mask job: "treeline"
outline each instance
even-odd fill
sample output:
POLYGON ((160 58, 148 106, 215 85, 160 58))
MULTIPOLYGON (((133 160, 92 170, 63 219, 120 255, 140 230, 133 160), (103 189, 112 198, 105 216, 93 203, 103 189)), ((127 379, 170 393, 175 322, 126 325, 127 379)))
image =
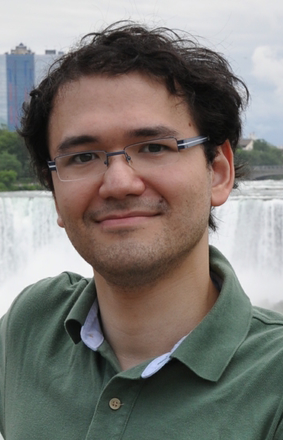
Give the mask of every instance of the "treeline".
POLYGON ((0 191, 25 190, 40 189, 39 185, 35 182, 35 178, 31 169, 28 152, 21 137, 15 132, 11 132, 5 129, 0 129, 0 191))
POLYGON ((248 150, 250 151, 239 149, 236 154, 236 158, 240 163, 244 163, 250 166, 256 166, 279 165, 283 165, 283 150, 279 149, 262 139, 254 140, 253 150, 248 150))

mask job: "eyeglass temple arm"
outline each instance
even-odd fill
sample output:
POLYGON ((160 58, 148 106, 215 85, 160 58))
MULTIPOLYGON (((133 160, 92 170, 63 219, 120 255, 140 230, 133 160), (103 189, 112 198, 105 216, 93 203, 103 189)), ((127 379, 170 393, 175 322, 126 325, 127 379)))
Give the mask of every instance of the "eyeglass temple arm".
POLYGON ((55 161, 47 161, 48 167, 50 171, 56 171, 57 167, 56 169, 56 165, 55 161))
POLYGON ((208 136, 197 136, 192 138, 177 141, 178 147, 179 150, 191 148, 192 147, 203 143, 210 140, 208 136))

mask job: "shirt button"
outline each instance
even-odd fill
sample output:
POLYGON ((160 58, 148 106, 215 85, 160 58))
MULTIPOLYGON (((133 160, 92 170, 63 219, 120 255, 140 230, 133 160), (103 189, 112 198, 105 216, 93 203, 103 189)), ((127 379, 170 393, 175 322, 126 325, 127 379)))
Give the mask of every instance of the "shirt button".
POLYGON ((122 403, 121 403, 120 399, 116 398, 112 398, 109 402, 109 405, 112 410, 117 410, 121 407, 122 403))

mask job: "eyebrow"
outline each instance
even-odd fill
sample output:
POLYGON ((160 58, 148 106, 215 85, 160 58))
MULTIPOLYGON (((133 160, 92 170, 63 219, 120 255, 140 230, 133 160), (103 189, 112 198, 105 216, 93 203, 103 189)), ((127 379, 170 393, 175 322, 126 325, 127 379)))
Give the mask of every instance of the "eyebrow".
POLYGON ((131 137, 162 137, 173 136, 173 137, 178 135, 177 131, 169 127, 161 125, 157 125, 159 126, 147 127, 143 127, 135 129, 130 130, 126 133, 131 137))
MULTIPOLYGON (((127 136, 133 138, 148 138, 150 137, 155 138, 166 137, 170 136, 175 137, 178 135, 177 131, 169 127, 161 125, 150 127, 142 127, 128 130, 126 133, 127 136)), ((68 137, 61 142, 57 147, 57 153, 63 153, 69 150, 70 148, 78 146, 98 143, 101 139, 99 137, 90 135, 81 135, 77 136, 72 136, 68 137)))
POLYGON ((91 144, 98 142, 98 138, 94 136, 86 135, 81 135, 79 136, 74 136, 68 137, 57 146, 57 152, 61 153, 66 151, 73 147, 80 145, 84 145, 91 144))

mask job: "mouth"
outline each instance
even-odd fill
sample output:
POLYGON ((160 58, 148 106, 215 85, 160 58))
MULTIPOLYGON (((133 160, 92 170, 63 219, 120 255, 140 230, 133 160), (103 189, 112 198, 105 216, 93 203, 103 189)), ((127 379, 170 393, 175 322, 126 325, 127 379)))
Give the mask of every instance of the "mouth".
POLYGON ((95 221, 104 228, 109 228, 134 227, 145 223, 160 214, 153 212, 134 211, 130 212, 124 212, 110 213, 95 221))

